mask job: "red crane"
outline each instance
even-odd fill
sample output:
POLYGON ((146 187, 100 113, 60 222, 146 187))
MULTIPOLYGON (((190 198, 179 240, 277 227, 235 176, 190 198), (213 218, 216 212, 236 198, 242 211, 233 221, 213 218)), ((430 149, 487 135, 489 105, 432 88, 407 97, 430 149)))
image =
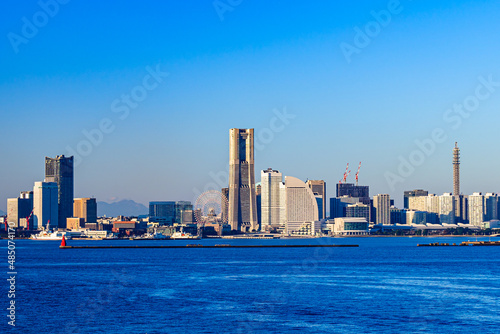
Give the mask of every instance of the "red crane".
POLYGON ((356 186, 358 186, 358 181, 359 173, 361 165, 361 162, 359 162, 358 170, 355 177, 356 182, 356 186))
POLYGON ((342 184, 342 182, 346 182, 346 179, 349 172, 350 174, 350 170, 348 173, 349 165, 349 163, 347 163, 346 171, 345 172, 343 176, 343 180, 342 178, 339 182, 339 184, 342 184))
POLYGON ((31 218, 34 211, 34 208, 26 219, 27 225, 27 230, 30 230, 30 224, 29 222, 31 218))

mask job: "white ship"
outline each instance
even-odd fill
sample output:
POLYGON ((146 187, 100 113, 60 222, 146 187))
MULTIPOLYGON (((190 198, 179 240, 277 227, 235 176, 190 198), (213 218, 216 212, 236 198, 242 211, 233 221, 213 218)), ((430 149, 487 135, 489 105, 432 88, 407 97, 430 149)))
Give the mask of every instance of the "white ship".
POLYGON ((189 233, 185 233, 181 227, 181 231, 173 233, 170 239, 175 240, 197 240, 201 239, 201 237, 197 235, 195 236, 189 233))
POLYGON ((33 240, 62 240, 63 236, 64 236, 66 240, 70 240, 71 239, 71 235, 67 235, 66 232, 62 232, 58 231, 54 232, 44 230, 37 234, 30 237, 33 240))

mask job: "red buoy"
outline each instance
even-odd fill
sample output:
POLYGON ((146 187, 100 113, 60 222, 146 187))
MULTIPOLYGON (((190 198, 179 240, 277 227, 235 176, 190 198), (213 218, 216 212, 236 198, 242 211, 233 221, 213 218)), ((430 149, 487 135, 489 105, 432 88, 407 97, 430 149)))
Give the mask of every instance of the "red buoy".
POLYGON ((64 236, 63 234, 61 245, 59 246, 64 247, 66 246, 66 241, 64 236))

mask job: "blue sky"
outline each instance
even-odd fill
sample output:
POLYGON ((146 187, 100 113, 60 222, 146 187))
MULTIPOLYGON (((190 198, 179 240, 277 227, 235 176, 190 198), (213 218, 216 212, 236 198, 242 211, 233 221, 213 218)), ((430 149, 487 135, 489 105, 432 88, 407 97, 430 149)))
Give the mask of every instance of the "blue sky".
POLYGON ((311 3, 307 2, 218 1, 231 9, 219 14, 212 1, 123 1, 119 3, 75 0, 49 7, 53 15, 43 14, 39 2, 6 0, 0 4, 0 89, 2 132, 0 151, 0 209, 5 210, 7 197, 15 197, 44 177, 44 157, 70 153, 87 140, 83 132, 91 132, 104 122, 108 133, 96 137, 75 171, 75 196, 95 196, 100 200, 132 199, 145 204, 154 200, 195 200, 197 192, 222 183, 228 162, 228 129, 253 127, 262 144, 256 155, 256 175, 270 166, 294 177, 326 180, 329 196, 334 195, 334 184, 340 180, 348 161, 353 169, 348 180, 353 182, 358 162, 362 161, 359 183, 371 186, 371 194, 388 193, 401 205, 402 191, 421 187, 437 194, 452 190, 451 150, 457 140, 462 152, 462 193, 499 191, 497 137, 500 114, 500 86, 479 87, 482 98, 476 106, 473 100, 481 80, 500 82, 498 1, 401 1, 391 14, 391 1, 311 3), (146 92, 125 117, 111 105, 125 95, 146 92), (446 136, 423 158, 415 141, 427 141, 435 129, 441 129, 446 136), (444 119, 448 108, 469 102, 468 118, 460 116, 461 125, 444 119), (271 130, 276 111, 293 115, 278 131, 271 130), (409 160, 419 161, 409 175, 398 173, 401 159, 409 160), (390 11, 390 20, 378 24, 373 14, 390 11), (156 83, 147 69, 169 72, 156 83), (347 60, 340 45, 358 48, 347 60), (147 91, 142 88, 144 80, 157 87, 147 91), (36 34, 23 26, 38 23, 36 34), (359 43, 358 31, 368 34, 363 43, 359 43), (391 186, 388 175, 400 176, 391 186))

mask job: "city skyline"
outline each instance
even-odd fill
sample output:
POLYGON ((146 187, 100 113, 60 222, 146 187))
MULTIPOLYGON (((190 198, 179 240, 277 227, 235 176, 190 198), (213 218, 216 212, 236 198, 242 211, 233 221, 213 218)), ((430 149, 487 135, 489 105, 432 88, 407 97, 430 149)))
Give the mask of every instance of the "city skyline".
MULTIPOLYGON (((500 181, 487 169, 500 164, 499 159, 484 152, 495 152, 495 125, 499 119, 500 91, 497 83, 500 79, 495 57, 499 48, 494 42, 500 24, 495 17, 500 5, 493 2, 447 1, 436 4, 401 1, 387 24, 379 23, 380 31, 361 47, 358 32, 390 9, 386 0, 367 4, 305 4, 283 7, 262 2, 244 3, 225 13, 223 21, 211 4, 156 4, 155 11, 143 9, 144 19, 140 18, 131 6, 113 7, 109 4, 88 4, 68 3, 26 43, 20 44, 16 53, 7 37, 1 45, 0 59, 7 65, 0 76, 0 96, 5 101, 1 108, 5 126, 0 167, 0 210, 6 211, 6 200, 32 188, 35 181, 43 180, 43 156, 75 155, 75 197, 93 197, 108 202, 118 199, 131 199, 145 205, 152 200, 192 200, 211 183, 215 184, 228 169, 227 128, 256 128, 255 169, 257 173, 270 167, 301 179, 326 180, 327 198, 334 197, 334 185, 341 178, 347 161, 353 166, 362 160, 359 183, 370 186, 372 195, 389 193, 401 208, 403 191, 422 188, 437 194, 454 191, 450 151, 457 140, 461 148, 460 183, 462 194, 500 192, 500 181), (402 159, 408 160, 416 150, 424 153, 424 161, 392 189, 384 176, 388 172, 396 174, 402 159), (106 23, 109 10, 117 11, 119 21, 109 32, 113 38, 92 48, 99 25, 106 23), (148 30, 147 39, 126 21, 132 18, 148 30), (360 49, 347 58, 344 52, 347 44, 360 49), (89 17, 96 22, 97 28, 84 24, 89 17), (282 27, 276 27, 276 17, 282 17, 282 27), (433 131, 443 129, 442 133, 433 140, 433 131), (132 101, 123 100, 124 95, 137 97, 132 101), (189 25, 180 17, 191 17, 189 25)), ((2 15, 1 26, 5 33, 22 34, 23 17, 32 18, 41 8, 34 2, 30 5, 14 3, 2 15)), ((352 173, 347 182, 355 183, 352 173)))

